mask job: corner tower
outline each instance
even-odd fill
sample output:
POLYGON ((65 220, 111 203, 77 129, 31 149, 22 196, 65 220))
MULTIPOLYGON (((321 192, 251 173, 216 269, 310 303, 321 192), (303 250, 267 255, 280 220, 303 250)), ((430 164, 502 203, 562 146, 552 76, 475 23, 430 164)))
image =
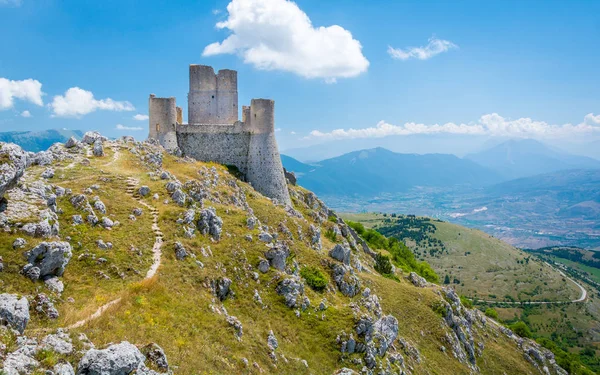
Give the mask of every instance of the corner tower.
POLYGON ((291 205, 291 201, 275 136, 274 118, 274 101, 265 99, 252 99, 249 111, 245 108, 245 123, 250 133, 250 140, 248 150, 247 170, 246 175, 248 181, 252 184, 255 189, 268 197, 276 199, 280 203, 286 205, 291 205))
POLYGON ((177 132, 177 113, 176 100, 174 97, 166 98, 158 98, 152 93, 149 98, 149 138, 157 139, 162 146, 169 151, 178 149, 177 132))
POLYGON ((230 125, 238 121, 238 102, 237 79, 237 72, 233 70, 220 70, 216 75, 212 67, 203 65, 190 65, 189 70, 188 116, 188 124, 222 125, 226 124, 230 125))

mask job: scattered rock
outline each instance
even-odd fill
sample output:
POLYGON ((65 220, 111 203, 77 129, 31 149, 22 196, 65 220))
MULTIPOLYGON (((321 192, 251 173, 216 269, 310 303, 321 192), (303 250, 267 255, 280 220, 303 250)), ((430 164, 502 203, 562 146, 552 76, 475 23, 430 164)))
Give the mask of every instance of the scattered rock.
POLYGON ((107 138, 102 136, 99 132, 93 131, 89 131, 84 134, 84 135, 82 139, 82 142, 86 144, 90 145, 94 144, 97 140, 100 140, 101 142, 109 140, 107 138))
POLYGON ((39 313, 44 315, 50 319, 57 319, 59 316, 58 310, 55 307, 51 300, 43 293, 40 293, 35 297, 34 302, 35 310, 39 313))
POLYGON ((341 264, 335 264, 333 267, 333 277, 336 284, 341 293, 348 297, 352 297, 359 293, 361 284, 359 279, 354 273, 351 267, 341 264))
POLYGON ((197 223, 197 227, 201 234, 205 235, 209 234, 214 240, 219 240, 221 235, 223 222, 221 218, 217 216, 215 208, 211 207, 206 209, 202 209, 200 212, 200 218, 197 223))
POLYGON ((53 277, 46 279, 44 282, 47 288, 53 292, 60 294, 64 291, 64 286, 63 282, 58 279, 58 277, 53 277))
POLYGON ((258 235, 258 239, 263 242, 269 243, 273 241, 273 237, 268 233, 266 232, 262 232, 258 235))
POLYGON ((26 256, 30 266, 39 268, 39 278, 45 279, 45 278, 53 276, 62 276, 65 268, 72 256, 71 245, 67 242, 42 242, 26 253, 26 256))
POLYGON ((345 265, 349 265, 350 263, 350 254, 351 252, 349 248, 341 245, 340 244, 336 244, 334 248, 330 250, 329 255, 333 258, 339 261, 344 263, 345 265))
POLYGON ((96 140, 93 145, 93 155, 97 157, 102 157, 105 155, 103 145, 101 140, 96 140))
POLYGON ((73 136, 69 138, 65 144, 65 148, 67 148, 69 149, 74 147, 78 145, 79 142, 73 136))
POLYGON ((296 307, 298 297, 304 293, 304 286, 300 278, 296 276, 292 276, 283 280, 278 284, 276 288, 276 292, 284 297, 286 306, 292 308, 296 307))
POLYGON ((155 343, 151 343, 142 348, 141 351, 146 357, 148 361, 149 361, 153 364, 159 369, 164 371, 168 371, 169 369, 168 361, 163 349, 155 343))
POLYGON ((147 186, 143 186, 139 188, 139 194, 144 197, 148 196, 150 193, 150 188, 147 186))
POLYGON ((227 316, 226 320, 228 324, 234 328, 235 332, 236 339, 240 342, 243 334, 243 328, 242 324, 240 320, 234 316, 227 316))
POLYGON ((412 284, 418 287, 424 287, 428 285, 428 283, 425 279, 414 272, 410 272, 408 279, 412 282, 412 284))
POLYGON ((230 279, 226 278, 219 278, 214 284, 214 289, 215 295, 220 299, 218 300, 223 301, 229 296, 230 292, 230 289, 232 282, 230 279))
POLYGON ((27 166, 27 153, 21 149, 18 145, 11 143, 6 143, 0 142, 0 159, 4 161, 0 165, 0 198, 2 198, 7 190, 9 190, 16 186, 19 180, 22 176, 27 166))
POLYGON ((272 246, 269 250, 265 252, 265 256, 269 261, 270 265, 280 271, 284 271, 286 266, 286 261, 290 253, 289 247, 285 243, 281 242, 278 242, 272 246))
POLYGON ((188 255, 188 254, 185 248, 180 242, 176 242, 175 245, 175 256, 177 260, 184 260, 188 255))
POLYGON ((94 209, 98 211, 103 214, 105 214, 107 213, 105 204, 100 200, 96 200, 94 203, 94 209))
POLYGON ((22 334, 24 331, 30 318, 29 311, 29 301, 24 297, 19 299, 16 295, 3 293, 5 294, 0 294, 0 325, 7 325, 22 334))
POLYGON ((91 349, 87 351, 80 361, 77 368, 77 375, 126 375, 131 373, 144 363, 145 359, 144 355, 133 345, 126 341, 118 344, 114 344, 103 350, 91 349))
POLYGON ((103 227, 107 229, 112 228, 115 224, 112 220, 106 217, 103 217, 100 223, 102 227, 103 227))
POLYGON ((12 245, 13 249, 24 248, 27 243, 27 242, 25 239, 21 238, 16 238, 12 245))
POLYGON ((55 170, 52 168, 47 168, 41 175, 41 177, 45 179, 49 179, 53 178, 55 174, 55 170))
POLYGON ((260 272, 264 273, 268 272, 270 266, 269 261, 268 261, 265 259, 260 259, 259 261, 258 268, 260 272))
POLYGON ((134 215, 139 217, 140 216, 143 214, 143 210, 140 208, 134 208, 132 212, 133 214, 134 215))
POLYGON ((270 330, 267 339, 267 343, 268 347, 272 350, 276 350, 278 347, 278 341, 272 330, 270 330))

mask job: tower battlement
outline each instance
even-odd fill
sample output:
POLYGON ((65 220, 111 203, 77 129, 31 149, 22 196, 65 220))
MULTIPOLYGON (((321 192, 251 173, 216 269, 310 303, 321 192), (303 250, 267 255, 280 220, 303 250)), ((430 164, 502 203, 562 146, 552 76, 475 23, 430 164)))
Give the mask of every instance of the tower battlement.
POLYGON ((210 65, 189 65, 188 124, 182 124, 182 109, 176 106, 175 98, 158 98, 152 93, 149 99, 149 138, 157 139, 164 148, 172 152, 179 151, 184 155, 203 161, 210 161, 236 166, 257 191, 284 204, 291 204, 288 190, 275 137, 275 120, 274 101, 267 99, 252 99, 249 106, 242 106, 242 121, 239 120, 237 81, 237 72, 229 69, 219 70, 217 74, 210 65))

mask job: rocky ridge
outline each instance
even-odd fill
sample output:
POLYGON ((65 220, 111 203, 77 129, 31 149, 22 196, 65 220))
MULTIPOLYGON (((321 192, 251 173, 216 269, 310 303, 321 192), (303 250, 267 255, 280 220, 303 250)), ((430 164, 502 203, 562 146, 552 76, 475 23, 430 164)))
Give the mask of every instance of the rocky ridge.
POLYGON ((290 185, 293 206, 277 206, 219 167, 169 155, 154 142, 139 143, 127 137, 113 142, 91 131, 81 141, 70 140, 37 154, 26 154, 13 145, 0 145, 9 152, 1 170, 0 181, 4 181, 5 208, 0 211, 0 225, 8 241, 0 253, 6 266, 0 269, 0 285, 9 291, 0 295, 0 363, 7 374, 30 374, 36 371, 58 374, 190 373, 194 370, 214 372, 413 374, 447 370, 462 373, 486 372, 517 367, 526 373, 565 374, 549 352, 528 339, 523 339, 474 310, 464 308, 454 290, 430 284, 415 274, 404 275, 396 269, 398 281, 382 278, 374 269, 374 250, 311 192, 290 185), (198 336, 226 346, 236 353, 226 361, 195 364, 193 356, 213 356, 210 348, 175 349, 174 340, 150 340, 169 328, 149 301, 160 298, 183 305, 186 299, 202 303, 194 307, 219 330, 199 328, 169 304, 162 307, 172 321, 188 324, 177 332, 195 331, 198 336), (100 285, 99 301, 112 301, 93 319, 65 330, 74 319, 86 318, 85 311, 100 306, 87 303, 79 290, 89 293, 100 285), (165 262, 144 280, 145 268, 151 267, 156 233, 151 221, 160 222, 165 262), (318 268, 328 282, 324 291, 316 291, 300 272, 308 266, 318 268), (322 342, 325 355, 301 350, 302 343, 322 342), (133 324, 148 330, 148 336, 123 330, 133 324), (96 349, 86 335, 97 337, 102 349, 96 349), (165 354, 176 355, 175 366, 170 366, 165 354), (321 235, 326 230, 335 234, 335 241, 321 235), (50 367, 49 354, 60 359, 50 367), (128 184, 134 177, 140 186, 128 184), (168 298, 168 294, 179 296, 177 301, 168 298), (423 318, 415 321, 415 310, 423 318), (133 239, 125 233, 139 233, 133 239), (397 300, 408 301, 399 307, 397 300), (150 209, 153 219, 144 213, 150 209))

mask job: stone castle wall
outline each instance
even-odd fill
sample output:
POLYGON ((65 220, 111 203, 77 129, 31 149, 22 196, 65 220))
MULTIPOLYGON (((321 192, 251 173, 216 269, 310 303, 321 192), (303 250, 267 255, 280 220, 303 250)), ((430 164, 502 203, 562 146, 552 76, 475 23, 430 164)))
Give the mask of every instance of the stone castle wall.
POLYGON ((176 107, 175 98, 157 98, 151 94, 149 102, 149 113, 150 137, 157 139, 168 150, 180 150, 182 154, 202 161, 209 161, 235 166, 246 176, 246 180, 259 192, 289 206, 291 202, 275 136, 274 101, 263 99, 253 99, 250 106, 244 106, 242 110, 242 121, 238 121, 237 72, 230 70, 220 70, 216 75, 212 67, 197 65, 190 65, 190 90, 188 96, 188 124, 181 124, 181 109, 176 107))

